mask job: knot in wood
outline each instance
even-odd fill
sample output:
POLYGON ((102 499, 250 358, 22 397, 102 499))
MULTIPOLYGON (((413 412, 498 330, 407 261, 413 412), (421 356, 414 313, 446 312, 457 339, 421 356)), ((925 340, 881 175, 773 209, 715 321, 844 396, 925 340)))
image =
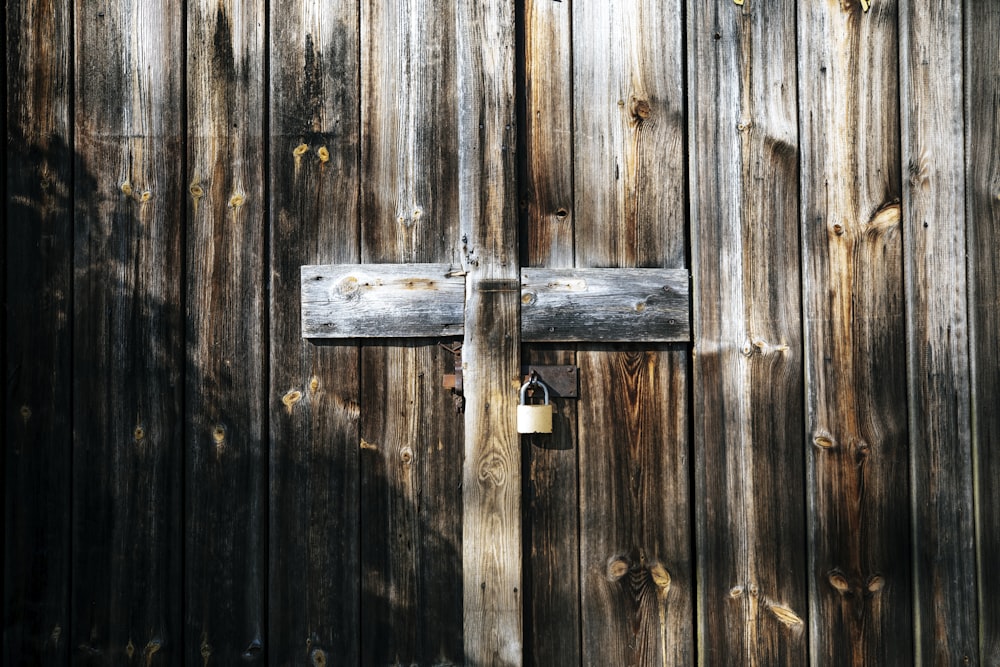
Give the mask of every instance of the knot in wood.
POLYGON ((336 284, 335 290, 337 295, 343 299, 352 300, 360 297, 360 284, 357 278, 351 276, 347 276, 336 284))
POLYGON ((617 582, 629 572, 629 564, 623 559, 619 557, 614 557, 608 563, 606 577, 609 582, 617 582))
POLYGON ((639 99, 633 98, 631 108, 631 112, 634 119, 639 122, 646 120, 652 115, 652 110, 650 102, 644 99, 639 99))
POLYGON ((504 485, 506 481, 506 466, 502 458, 497 455, 490 455, 480 463, 478 478, 481 483, 490 483, 496 487, 500 487, 504 485))
POLYGON ((879 575, 872 575, 868 580, 867 584, 867 588, 870 593, 878 593, 883 589, 885 585, 885 581, 883 577, 879 575))

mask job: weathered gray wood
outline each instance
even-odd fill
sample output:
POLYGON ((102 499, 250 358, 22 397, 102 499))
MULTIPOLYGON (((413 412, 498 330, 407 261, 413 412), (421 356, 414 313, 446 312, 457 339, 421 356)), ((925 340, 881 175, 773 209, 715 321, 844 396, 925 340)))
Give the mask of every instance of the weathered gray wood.
POLYGON ((799 38, 800 125, 802 129, 801 209, 803 248, 808 434, 810 538, 810 632, 812 665, 913 665, 907 446, 905 329, 900 221, 901 171, 899 162, 897 6, 893 1, 874 3, 867 14, 856 1, 842 7, 805 1, 798 4, 799 38))
MULTIPOLYGON (((694 649, 693 607, 695 578, 691 562, 688 413, 685 372, 688 360, 684 349, 588 346, 577 353, 581 374, 581 402, 579 406, 580 524, 582 659, 588 665, 692 664, 694 649)), ((685 260, 685 213, 682 34, 680 2, 646 1, 630 3, 573 3, 574 185, 575 265, 579 267, 682 267, 685 260)))
POLYGON ((464 271, 449 264, 371 264, 354 265, 303 266, 301 274, 302 292, 302 336, 326 338, 374 338, 426 336, 454 336, 463 334, 465 287, 464 271))
POLYGON ((1000 412, 997 408, 997 398, 1000 394, 1000 265, 997 259, 1000 242, 1000 3, 969 0, 965 5, 964 37, 965 61, 966 201, 970 282, 970 324, 974 457, 977 465, 976 489, 978 521, 979 609, 981 664, 990 667, 1000 667, 1000 583, 1000 525, 1000 484, 996 483, 1000 470, 1000 412))
POLYGON ((457 4, 458 76, 459 197, 463 249, 463 267, 468 273, 463 360, 465 375, 465 459, 463 471, 463 559, 465 662, 480 665, 521 665, 523 658, 523 612, 521 572, 521 451, 514 418, 520 367, 519 294, 515 149, 516 140, 514 1, 457 4))
MULTIPOLYGON (((441 387, 442 372, 454 369, 454 355, 438 346, 437 341, 374 341, 362 350, 361 435, 361 563, 363 576, 361 607, 361 664, 463 664, 463 639, 461 533, 462 415, 456 412, 452 395, 441 387)), ((399 262, 443 262, 435 266, 401 267, 399 307, 384 288, 367 295, 385 302, 385 317, 367 329, 389 327, 387 335, 460 335, 463 327, 465 282, 461 275, 441 279, 458 264, 459 229, 454 11, 444 11, 432 0, 392 3, 370 0, 362 3, 362 200, 361 261, 366 263, 399 262), (446 324, 432 328, 444 316, 446 324)), ((386 265, 364 267, 381 272, 386 265)))
POLYGON ((963 123, 962 6, 910 2, 900 3, 901 37, 900 58, 902 113, 902 158, 906 166, 903 205, 903 231, 905 260, 911 469, 914 531, 913 537, 916 656, 918 663, 955 664, 978 660, 978 610, 969 601, 976 597, 968 334, 965 213, 965 160, 963 123))
POLYGON ((187 5, 187 92, 188 146, 186 264, 187 289, 186 444, 185 588, 187 601, 185 663, 266 663, 267 515, 267 451, 263 448, 266 408, 265 254, 264 141, 264 3, 257 0, 198 0, 187 5))
POLYGON ((388 262, 460 262, 458 227, 458 172, 455 167, 458 147, 455 34, 455 11, 445 11, 431 0, 412 0, 401 3, 387 3, 368 0, 362 3, 362 217, 362 261, 367 263, 388 262))
POLYGON ((108 0, 99 4, 75 2, 75 178, 73 410, 73 593, 68 642, 81 664, 173 664, 182 662, 182 588, 183 314, 181 310, 183 193, 182 109, 183 31, 180 12, 166 4, 128 0, 108 0))
POLYGON ((693 278, 695 483, 699 588, 699 660, 703 665, 808 664, 805 626, 808 620, 803 452, 803 403, 799 231, 795 24, 794 3, 688 2, 689 162, 693 278))
POLYGON ((301 340, 300 266, 304 264, 359 262, 360 64, 360 18, 357 3, 330 3, 319 0, 287 0, 270 4, 270 112, 268 196, 270 200, 271 277, 270 288, 270 422, 269 635, 268 660, 275 664, 358 664, 360 660, 359 481, 359 351, 355 345, 319 345, 301 340))
POLYGON ((72 117, 70 111, 71 14, 69 1, 14 0, 6 4, 4 39, 6 60, 4 213, 0 265, 0 290, 4 304, 0 375, 5 380, 2 420, 4 468, 3 644, 1 661, 10 665, 63 665, 69 663, 72 471, 72 330, 71 323, 73 259, 72 117))
POLYGON ((521 317, 522 339, 526 341, 627 341, 631 342, 686 341, 690 339, 689 312, 689 273, 682 269, 527 269, 521 275, 521 317))

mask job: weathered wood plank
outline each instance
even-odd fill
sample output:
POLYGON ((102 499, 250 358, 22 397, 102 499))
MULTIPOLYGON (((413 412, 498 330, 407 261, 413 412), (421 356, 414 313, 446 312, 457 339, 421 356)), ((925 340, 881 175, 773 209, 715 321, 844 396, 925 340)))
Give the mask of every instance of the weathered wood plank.
POLYGON ((183 30, 180 12, 167 5, 129 0, 108 0, 100 4, 75 2, 75 135, 76 139, 74 327, 73 590, 69 642, 80 664, 123 664, 131 658, 149 665, 182 662, 181 549, 183 315, 181 307, 183 188, 182 114, 183 30))
MULTIPOLYGON (((452 395, 441 387, 441 372, 454 369, 454 356, 433 341, 382 341, 362 352, 361 549, 362 581, 362 664, 459 664, 464 663, 461 543, 462 416, 456 412, 452 395)), ((375 325, 387 335, 461 336, 464 326, 465 280, 460 270, 457 153, 455 11, 443 11, 431 0, 393 3, 370 0, 362 6, 362 196, 361 261, 386 269, 384 262, 440 262, 408 269, 431 272, 396 281, 403 289, 398 302, 382 288, 377 292, 386 316, 375 325)), ((358 305, 369 306, 371 301, 363 297, 358 305)))
POLYGON ((798 2, 799 40, 800 124, 802 131, 801 195, 806 349, 805 362, 809 447, 810 632, 812 665, 912 665, 912 610, 910 556, 907 429, 905 332, 900 222, 901 172, 899 163, 897 3, 874 3, 866 14, 858 1, 838 6, 798 2))
POLYGON ((1000 469, 1000 412, 997 408, 997 398, 1000 394, 1000 267, 997 261, 997 250, 1000 246, 1000 4, 970 0, 965 5, 964 39, 965 55, 966 201, 970 282, 970 325, 973 416, 974 465, 978 464, 976 483, 978 526, 979 597, 981 665, 1000 667, 1000 578, 1000 570, 993 564, 1000 563, 1000 486, 996 482, 1000 469))
POLYGON ((351 3, 330 4, 319 0, 297 0, 270 5, 270 117, 268 195, 270 203, 271 273, 270 460, 269 661, 278 664, 358 664, 360 657, 360 597, 358 477, 359 426, 358 348, 353 345, 318 345, 300 339, 300 266, 304 264, 359 262, 359 251, 359 70, 360 24, 358 7, 351 3))
POLYGON ((683 269, 527 269, 522 271, 521 294, 521 317, 522 339, 528 341, 628 341, 632 342, 685 341, 690 339, 689 312, 689 273, 683 269))
POLYGON ((526 242, 521 251, 523 266, 573 267, 573 161, 567 158, 573 154, 573 113, 571 19, 571 3, 546 0, 524 0, 524 68, 525 104, 522 143, 524 147, 523 166, 522 205, 527 208, 526 242))
POLYGON ((582 401, 579 417, 580 448, 581 554, 584 630, 584 663, 590 665, 623 664, 691 664, 693 653, 692 613, 694 588, 691 563, 688 478, 687 357, 655 349, 603 348, 579 353, 582 401))
MULTIPOLYGON (((526 99, 523 114, 521 205, 527 212, 520 238, 526 241, 520 248, 522 266, 573 267, 573 121, 571 3, 545 0, 528 0, 524 3, 523 78, 526 99)), ((577 441, 576 436, 576 401, 556 401, 553 435, 523 438, 524 473, 530 486, 526 492, 523 537, 525 548, 525 663, 540 666, 560 664, 576 665, 581 663, 577 441)), ((562 364, 576 366, 576 352, 537 346, 523 346, 521 359, 528 364, 562 364)))
POLYGON ((369 264, 352 265, 303 266, 301 272, 302 294, 302 336, 320 338, 374 338, 428 336, 457 336, 463 334, 465 287, 464 272, 450 264, 369 264))
POLYGON ((808 621, 803 452, 803 399, 798 201, 798 148, 796 98, 795 16, 793 3, 689 3, 688 7, 689 155, 691 190, 691 229, 694 296, 694 413, 697 544, 699 589, 699 660, 704 665, 808 664, 805 625, 808 621))
POLYGON ((69 662, 71 467, 72 437, 71 322, 73 150, 70 105, 70 2, 21 0, 7 2, 5 20, 6 103, 4 120, 7 158, 4 185, 4 257, 0 259, 0 287, 4 295, 3 348, 4 407, 3 411, 4 461, 3 654, 3 664, 61 665, 69 662))
POLYGON ((455 164, 458 149, 455 34, 455 13, 443 10, 431 0, 416 0, 391 4, 369 0, 362 3, 362 186, 362 254, 364 262, 459 262, 457 175, 455 164))
POLYGON ((962 95, 964 91, 961 5, 917 2, 900 2, 900 48, 902 152, 906 181, 903 188, 903 229, 906 287, 910 446, 914 533, 913 537, 916 658, 917 664, 973 664, 979 652, 976 592, 968 326, 966 263, 965 162, 962 95))
POLYGON ((252 0, 199 0, 187 6, 187 67, 188 79, 187 288, 186 443, 185 589, 187 601, 185 663, 265 662, 267 563, 267 454, 264 448, 266 334, 263 308, 265 303, 264 96, 264 2, 252 0))
POLYGON ((452 354, 434 345, 412 342, 407 345, 365 347, 362 352, 362 372, 361 501, 363 530, 361 540, 363 587, 361 610, 363 662, 367 664, 463 664, 463 640, 461 536, 462 521, 460 480, 462 464, 462 415, 456 411, 450 394, 439 387, 442 368, 453 361, 452 354))
POLYGON ((521 665, 523 660, 523 621, 521 569, 521 451, 514 418, 520 367, 519 294, 515 147, 516 139, 514 1, 489 3, 459 3, 457 10, 458 73, 459 205, 463 245, 463 267, 468 273, 463 362, 465 377, 465 461, 463 471, 463 557, 465 662, 478 665, 521 665))
MULTIPOLYGON (((694 573, 691 564, 691 542, 686 378, 687 354, 683 349, 590 346, 577 352, 582 379, 579 412, 580 561, 582 633, 581 657, 587 665, 692 664, 694 643, 693 614, 694 573)), ((575 265, 579 267, 682 267, 685 260, 684 133, 681 3, 647 1, 632 3, 578 3, 573 6, 574 181, 575 265)))
MULTIPOLYGON (((526 556, 524 578, 526 653, 526 663, 535 665, 580 664, 579 527, 577 456, 577 401, 553 399, 554 409, 552 435, 523 437, 526 484, 524 539, 526 556)), ((525 349, 522 357, 527 365, 575 365, 575 351, 554 349, 550 346, 535 345, 525 349)))

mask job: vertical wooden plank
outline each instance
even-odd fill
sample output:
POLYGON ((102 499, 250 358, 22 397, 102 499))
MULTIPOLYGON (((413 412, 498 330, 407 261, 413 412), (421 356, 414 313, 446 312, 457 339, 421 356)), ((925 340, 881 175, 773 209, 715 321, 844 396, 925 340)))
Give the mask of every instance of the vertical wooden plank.
POLYGON ((966 14, 964 28, 965 62, 966 201, 970 281, 970 326, 973 412, 973 436, 977 517, 981 665, 1000 667, 1000 601, 996 594, 1000 587, 1000 573, 994 564, 1000 562, 1000 488, 995 482, 1000 471, 1000 412, 996 409, 1000 388, 1000 267, 995 259, 1000 245, 1000 4, 971 1, 965 3, 966 14))
POLYGON ((270 410, 269 663, 357 664, 359 660, 359 591, 361 575, 358 560, 359 350, 354 344, 319 345, 299 338, 299 267, 304 264, 358 262, 360 93, 359 66, 359 10, 355 3, 328 4, 317 0, 271 3, 268 34, 270 55, 269 174, 271 265, 270 300, 270 410))
POLYGON ((560 268, 573 267, 573 92, 571 3, 546 0, 524 0, 524 83, 525 87, 524 136, 520 139, 525 148, 524 165, 524 183, 521 194, 527 213, 526 245, 520 250, 526 266, 542 266, 560 268))
POLYGON ((687 355, 663 349, 646 350, 604 347, 579 352, 582 406, 579 412, 582 600, 584 665, 691 664, 694 647, 692 623, 693 575, 691 564, 688 478, 687 355))
POLYGON ((69 658, 69 619, 71 482, 71 405, 72 185, 73 148, 70 106, 71 16, 69 3, 23 0, 6 3, 5 57, 6 69, 6 156, 3 277, 5 311, 4 328, 4 475, 3 664, 65 665, 69 658))
POLYGON ((802 138, 801 196, 805 311, 809 507, 811 660, 814 665, 912 665, 912 609, 908 518, 909 513, 906 396, 905 327, 902 293, 902 236, 900 232, 901 171, 899 163, 897 6, 891 2, 873 3, 866 13, 859 1, 840 4, 798 3, 800 107, 802 138))
MULTIPOLYGON (((539 666, 560 664, 577 665, 581 663, 579 576, 579 516, 577 422, 577 400, 554 399, 553 433, 549 436, 530 436, 522 439, 526 483, 523 538, 525 547, 525 663, 539 666)), ((546 365, 576 365, 576 352, 540 345, 524 347, 523 360, 525 364, 546 365)))
POLYGON ((463 471, 463 556, 465 661, 472 665, 521 665, 523 660, 523 606, 521 588, 521 451, 515 423, 520 351, 515 147, 516 141, 514 2, 459 3, 457 10, 458 77, 459 207, 463 245, 463 267, 468 273, 463 363, 465 375, 465 459, 463 471))
MULTIPOLYGON (((691 545, 686 372, 689 358, 683 349, 660 346, 644 350, 629 347, 599 346, 580 350, 581 396, 579 429, 582 656, 585 664, 689 664, 694 654, 693 611, 694 575, 691 565, 691 545)), ((685 259, 684 105, 682 55, 682 4, 648 1, 633 3, 579 3, 573 6, 574 198, 577 267, 616 267, 683 266, 685 259)))
MULTIPOLYGON (((432 340, 366 347, 362 351, 361 476, 362 662, 366 664, 455 664, 463 662, 461 527, 462 418, 440 380, 455 358, 432 340)), ((431 1, 398 3, 362 2, 362 245, 361 262, 452 262, 457 270, 459 236, 455 75, 455 12, 441 12, 431 1)))
MULTIPOLYGON (((573 267, 573 113, 570 3, 544 0, 527 0, 524 4, 523 74, 526 98, 524 112, 522 208, 526 208, 526 244, 520 249, 524 266, 573 267)), ((525 554, 525 662, 536 665, 580 664, 578 480, 575 401, 557 401, 553 435, 549 438, 525 439, 524 454, 527 485, 524 534, 525 554)), ((576 365, 576 352, 540 346, 524 347, 521 360, 529 364, 576 365)))
POLYGON ((914 533, 913 537, 916 656, 917 664, 952 664, 977 660, 978 642, 976 596, 969 374, 970 370, 967 305, 963 100, 962 5, 904 0, 900 3, 901 45, 902 152, 907 178, 903 191, 903 226, 906 286, 907 338, 909 354, 909 411, 914 533))
POLYGON ((188 155, 186 265, 187 275, 186 460, 185 589, 187 599, 185 661, 192 665, 202 661, 227 663, 263 661, 265 657, 266 534, 267 520, 266 477, 267 454, 260 444, 264 441, 266 332, 264 319, 265 229, 263 117, 264 109, 264 3, 256 0, 201 0, 188 4, 187 26, 188 120, 188 155))
POLYGON ((457 151, 455 79, 456 75, 455 13, 442 11, 429 0, 413 0, 390 6, 371 0, 362 6, 362 168, 363 262, 455 262, 459 261, 457 175, 454 168, 457 151))
POLYGON ((73 585, 70 643, 80 664, 121 664, 132 658, 152 665, 181 661, 181 566, 182 320, 181 305, 182 139, 182 12, 169 5, 139 0, 75 2, 75 132, 78 154, 75 164, 74 398, 73 585))
POLYGON ((699 661, 703 664, 807 664, 806 626, 807 614, 804 502, 801 310, 797 188, 798 178, 794 4, 749 2, 688 3, 688 59, 694 327, 694 396, 699 592, 699 661))
POLYGON ((454 363, 451 353, 417 341, 404 345, 364 348, 362 355, 363 422, 361 459, 362 473, 362 647, 364 664, 461 664, 463 651, 461 564, 461 490, 458 483, 462 473, 461 415, 456 412, 450 394, 439 386, 446 363, 454 363))

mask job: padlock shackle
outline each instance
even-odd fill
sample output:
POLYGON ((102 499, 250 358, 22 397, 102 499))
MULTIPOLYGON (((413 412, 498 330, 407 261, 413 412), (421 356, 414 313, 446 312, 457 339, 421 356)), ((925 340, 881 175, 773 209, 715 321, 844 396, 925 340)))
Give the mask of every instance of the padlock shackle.
POLYGON ((520 405, 526 405, 527 395, 527 391, 530 386, 539 386, 543 389, 544 397, 544 405, 548 405, 550 404, 548 387, 546 385, 535 377, 533 377, 523 384, 520 390, 520 405))

